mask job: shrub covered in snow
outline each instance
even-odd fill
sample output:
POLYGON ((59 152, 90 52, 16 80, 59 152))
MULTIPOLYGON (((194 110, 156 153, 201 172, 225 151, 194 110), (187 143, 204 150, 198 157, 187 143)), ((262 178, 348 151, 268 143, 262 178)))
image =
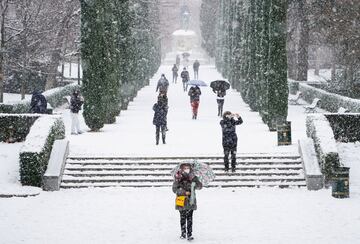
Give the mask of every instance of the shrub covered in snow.
POLYGON ((39 115, 29 114, 0 114, 0 142, 16 142, 23 141, 29 132, 30 128, 33 124, 39 117, 39 115))
POLYGON ((313 87, 309 85, 303 83, 299 83, 299 90, 300 90, 302 94, 302 98, 309 103, 313 103, 312 102, 315 98, 319 98, 321 101, 319 105, 321 108, 326 110, 330 112, 337 112, 340 107, 343 107, 355 113, 360 112, 360 100, 346 97, 336 94, 327 92, 321 89, 313 87))
POLYGON ((339 157, 336 145, 336 143, 333 131, 329 121, 323 114, 314 114, 316 115, 311 115, 307 117, 306 121, 307 131, 307 136, 314 140, 315 148, 322 172, 325 176, 325 180, 328 182, 332 175, 332 170, 340 165, 339 157))
POLYGON ((20 176, 22 185, 41 186, 42 184, 42 177, 45 173, 52 148, 55 140, 58 139, 63 139, 65 136, 65 127, 61 117, 57 116, 41 116, 34 124, 31 128, 29 133, 26 138, 25 142, 20 152, 20 176))
POLYGON ((326 117, 330 123, 331 126, 336 140, 342 142, 353 142, 360 141, 360 114, 325 114, 326 117))
MULTIPOLYGON (((71 95, 74 91, 75 90, 81 88, 75 83, 73 83, 66 86, 62 87, 55 88, 44 92, 43 94, 47 100, 50 105, 54 108, 55 108, 63 104, 64 104, 64 97, 67 96, 71 95)), ((0 104, 0 113, 29 113, 30 109, 30 101, 28 100, 23 100, 25 101, 21 101, 11 104, 0 104)))

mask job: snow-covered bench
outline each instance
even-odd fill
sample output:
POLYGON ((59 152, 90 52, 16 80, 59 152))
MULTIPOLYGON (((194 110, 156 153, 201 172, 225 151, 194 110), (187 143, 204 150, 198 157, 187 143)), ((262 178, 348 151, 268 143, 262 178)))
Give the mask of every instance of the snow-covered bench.
POLYGON ((305 112, 308 113, 312 112, 313 113, 315 112, 318 105, 321 100, 319 98, 315 98, 312 103, 312 104, 309 105, 304 107, 305 108, 305 112))
POLYGON ((294 96, 290 96, 288 100, 290 104, 297 105, 299 105, 299 101, 301 97, 301 93, 302 94, 299 90, 294 96))
POLYGON ((337 113, 343 114, 344 113, 349 113, 350 112, 349 109, 343 108, 345 107, 341 107, 339 108, 337 113))

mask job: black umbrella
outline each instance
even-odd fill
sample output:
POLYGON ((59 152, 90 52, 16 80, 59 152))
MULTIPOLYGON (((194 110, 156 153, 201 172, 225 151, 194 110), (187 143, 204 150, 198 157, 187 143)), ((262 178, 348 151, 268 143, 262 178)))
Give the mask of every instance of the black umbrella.
POLYGON ((217 81, 213 81, 210 83, 210 87, 215 91, 225 91, 229 89, 230 88, 230 84, 224 80, 215 80, 217 81))
POLYGON ((183 58, 185 58, 190 57, 190 53, 186 52, 185 52, 183 53, 182 54, 183 58))

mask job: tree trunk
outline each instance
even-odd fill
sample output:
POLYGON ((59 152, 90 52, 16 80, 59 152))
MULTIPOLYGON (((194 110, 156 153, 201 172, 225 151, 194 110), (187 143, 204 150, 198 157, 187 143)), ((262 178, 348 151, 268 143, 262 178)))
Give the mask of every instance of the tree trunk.
POLYGON ((319 49, 321 48, 317 47, 316 51, 316 55, 314 56, 316 56, 315 65, 315 75, 319 76, 320 72, 320 65, 319 61, 320 62, 318 58, 319 56, 319 49))
POLYGON ((4 83, 4 58, 5 38, 5 19, 8 7, 8 1, 6 1, 1 3, 1 24, 0 29, 1 27, 0 34, 1 32, 0 49, 0 103, 3 103, 4 83))
POLYGON ((52 54, 48 71, 49 75, 45 86, 45 90, 51 89, 55 87, 57 82, 56 80, 57 70, 60 63, 61 59, 62 48, 65 40, 66 40, 66 32, 69 27, 69 25, 73 15, 73 9, 72 5, 69 5, 67 12, 62 21, 56 37, 54 50, 52 54))
POLYGON ((308 72, 308 58, 309 36, 309 26, 308 15, 306 5, 306 1, 304 0, 299 0, 299 13, 301 21, 300 22, 300 34, 299 45, 298 58, 298 62, 297 66, 298 68, 297 75, 297 79, 295 80, 301 81, 305 81, 307 80, 308 72))

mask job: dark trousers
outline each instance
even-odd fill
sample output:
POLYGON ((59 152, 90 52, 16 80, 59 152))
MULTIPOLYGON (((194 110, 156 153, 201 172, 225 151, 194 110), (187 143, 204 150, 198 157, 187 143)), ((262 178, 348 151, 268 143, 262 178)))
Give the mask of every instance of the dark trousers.
POLYGON ((198 70, 194 70, 194 79, 198 79, 199 75, 199 71, 198 70))
POLYGON ((222 116, 223 112, 224 99, 217 99, 218 107, 218 116, 222 116))
POLYGON ((229 156, 231 152, 231 166, 234 170, 236 167, 236 152, 237 151, 233 150, 224 149, 224 161, 225 169, 228 170, 229 168, 229 156))
POLYGON ((175 72, 173 75, 173 83, 176 83, 177 82, 177 78, 178 76, 175 72))
POLYGON ((181 231, 182 235, 186 234, 187 232, 187 237, 192 236, 192 232, 193 214, 193 210, 183 210, 178 212, 180 212, 180 219, 181 231))
POLYGON ((162 139, 163 143, 165 143, 166 133, 166 125, 162 125, 160 126, 156 126, 156 144, 160 143, 159 142, 160 132, 161 129, 162 139))
POLYGON ((188 82, 187 81, 183 81, 183 87, 184 91, 187 91, 188 86, 188 82))

